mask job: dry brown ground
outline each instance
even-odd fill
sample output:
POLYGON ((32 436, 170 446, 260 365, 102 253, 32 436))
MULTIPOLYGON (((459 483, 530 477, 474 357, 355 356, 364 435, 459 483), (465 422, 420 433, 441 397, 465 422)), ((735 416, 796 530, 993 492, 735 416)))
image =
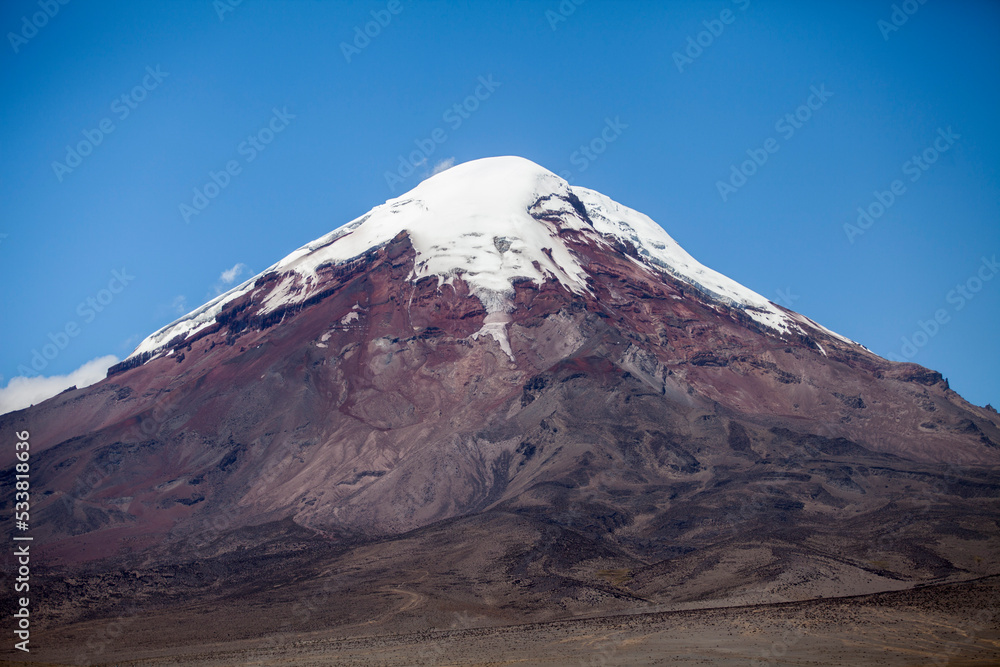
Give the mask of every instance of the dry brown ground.
MULTIPOLYGON (((162 616, 126 624, 120 637, 106 646, 97 664, 155 667, 177 665, 205 667, 227 665, 379 666, 620 665, 1000 665, 1000 576, 969 582, 857 597, 768 605, 679 611, 488 627, 470 627, 483 619, 461 612, 452 612, 451 629, 400 634, 381 634, 379 623, 352 630, 366 636, 336 637, 335 631, 277 634, 249 640, 170 646, 170 631, 190 623, 192 619, 162 616)), ((49 647, 44 656, 54 664, 75 664, 83 636, 105 630, 106 621, 75 625, 72 642, 49 647)), ((403 607, 420 603, 402 592, 398 596, 403 607)))

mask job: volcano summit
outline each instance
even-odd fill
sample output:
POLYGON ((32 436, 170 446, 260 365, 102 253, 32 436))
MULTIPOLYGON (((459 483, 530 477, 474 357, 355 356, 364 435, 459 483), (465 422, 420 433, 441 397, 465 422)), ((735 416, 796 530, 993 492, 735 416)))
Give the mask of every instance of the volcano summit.
MULTIPOLYGON (((126 658, 171 646, 250 641, 267 634, 351 637, 468 626, 490 626, 604 615, 802 601, 967 582, 1000 573, 1000 416, 964 401, 938 373, 910 363, 894 363, 700 264, 651 219, 591 190, 576 187, 526 159, 502 156, 458 165, 292 253, 250 280, 149 336, 101 382, 0 418, 3 430, 32 432, 34 558, 50 567, 35 614, 53 636, 70 638, 126 609, 144 631, 105 655, 126 658), (236 628, 218 619, 232 612, 244 619, 236 628)), ((14 509, 13 488, 3 494, 4 510, 14 509)))

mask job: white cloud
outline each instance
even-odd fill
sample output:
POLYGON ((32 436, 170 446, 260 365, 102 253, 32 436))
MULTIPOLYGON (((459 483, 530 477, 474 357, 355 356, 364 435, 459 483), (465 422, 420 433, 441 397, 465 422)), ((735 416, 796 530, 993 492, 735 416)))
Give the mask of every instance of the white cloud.
POLYGON ((431 175, 432 176, 447 170, 454 166, 455 162, 455 157, 450 157, 440 161, 436 163, 432 170, 431 175))
POLYGON ((24 408, 41 402, 57 394, 74 385, 78 388, 89 386, 105 378, 107 369, 119 362, 118 356, 106 355, 90 361, 67 375, 57 376, 13 377, 5 388, 0 388, 0 414, 24 408))
POLYGON ((236 263, 233 267, 222 272, 212 290, 206 297, 206 299, 212 299, 230 290, 240 277, 251 272, 246 264, 242 263, 236 263))
POLYGON ((220 281, 226 285, 232 285, 237 278, 247 271, 248 267, 242 263, 238 263, 231 268, 222 272, 220 276, 220 281))

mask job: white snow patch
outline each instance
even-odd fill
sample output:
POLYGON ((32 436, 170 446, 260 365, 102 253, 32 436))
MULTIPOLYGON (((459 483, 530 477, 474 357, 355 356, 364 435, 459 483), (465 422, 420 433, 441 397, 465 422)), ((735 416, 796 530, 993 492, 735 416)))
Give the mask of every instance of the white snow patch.
POLYGON ((514 361, 514 356, 511 349, 507 332, 507 326, 512 320, 511 316, 506 312, 491 312, 484 318, 484 322, 480 330, 470 336, 473 340, 477 340, 480 335, 488 335, 494 338, 511 360, 514 361))
POLYGON ((800 323, 818 330, 845 343, 858 346, 868 350, 864 346, 821 325, 809 318, 796 312, 791 312, 788 316, 800 323))
POLYGON ((708 296, 727 305, 743 309, 753 319, 770 328, 783 333, 801 329, 767 299, 724 275, 704 266, 679 246, 663 228, 647 216, 620 204, 594 190, 573 186, 572 190, 584 204, 590 217, 598 231, 632 243, 641 257, 657 268, 694 287, 708 296))

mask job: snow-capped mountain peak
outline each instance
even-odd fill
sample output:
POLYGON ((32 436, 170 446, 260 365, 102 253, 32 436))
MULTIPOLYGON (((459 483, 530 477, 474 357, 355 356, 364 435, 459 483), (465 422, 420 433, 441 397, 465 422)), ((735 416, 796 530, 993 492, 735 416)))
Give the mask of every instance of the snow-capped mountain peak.
POLYGON ((369 213, 300 248, 258 275, 144 339, 130 357, 153 352, 180 336, 185 337, 211 325, 226 304, 254 290, 258 279, 271 273, 281 276, 266 294, 261 294, 260 311, 264 315, 286 305, 305 301, 320 285, 319 267, 344 263, 407 232, 415 253, 412 281, 436 275, 440 286, 461 277, 489 314, 480 333, 493 335, 510 355, 503 332, 506 312, 511 311, 515 280, 527 279, 539 284, 552 279, 575 294, 587 294, 587 271, 562 235, 569 230, 596 245, 609 247, 614 240, 634 246, 646 271, 664 273, 688 285, 709 299, 743 311, 754 320, 777 333, 803 332, 804 318, 794 318, 758 294, 695 260, 650 218, 590 189, 571 186, 562 178, 523 157, 505 156, 470 161, 432 176, 407 193, 372 209, 369 213))

